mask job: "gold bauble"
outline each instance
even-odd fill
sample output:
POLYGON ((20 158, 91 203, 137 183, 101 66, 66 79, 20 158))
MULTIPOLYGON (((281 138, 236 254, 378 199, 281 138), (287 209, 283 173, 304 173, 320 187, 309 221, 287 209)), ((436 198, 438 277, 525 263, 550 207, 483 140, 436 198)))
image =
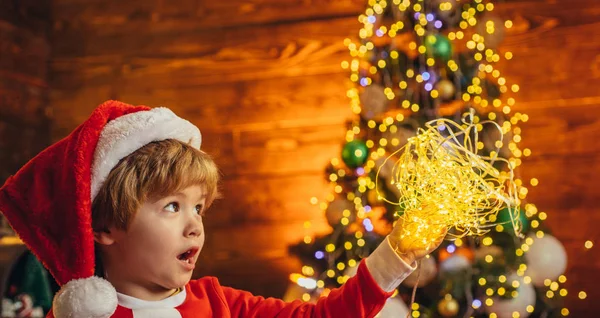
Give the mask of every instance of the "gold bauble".
POLYGON ((383 200, 380 196, 377 190, 378 189, 371 189, 367 191, 367 202, 373 207, 382 206, 384 205, 383 200))
POLYGON ((454 99, 456 90, 454 84, 450 81, 446 79, 443 79, 436 83, 435 88, 439 93, 439 98, 441 98, 441 100, 446 101, 454 99))
POLYGON ((451 295, 447 294, 438 304, 438 311, 442 316, 447 317, 451 317, 455 316, 458 312, 459 310, 459 306, 458 302, 454 299, 453 299, 451 295))

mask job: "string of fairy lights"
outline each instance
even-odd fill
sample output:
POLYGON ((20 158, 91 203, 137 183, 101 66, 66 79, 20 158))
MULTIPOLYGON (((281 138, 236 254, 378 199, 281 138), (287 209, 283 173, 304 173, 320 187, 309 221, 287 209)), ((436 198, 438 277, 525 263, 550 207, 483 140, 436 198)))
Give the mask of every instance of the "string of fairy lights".
MULTIPOLYGON (((399 51, 403 50, 422 60, 423 68, 408 67, 398 82, 384 82, 383 92, 388 101, 400 106, 395 109, 384 113, 380 118, 366 120, 367 129, 378 130, 382 137, 365 140, 366 148, 356 147, 353 152, 356 157, 368 155, 365 164, 350 170, 337 158, 331 159, 331 170, 328 176, 333 191, 321 202, 315 197, 311 198, 311 203, 317 205, 325 212, 335 199, 343 196, 349 204, 343 207, 339 223, 345 226, 355 223, 361 225, 355 229, 354 235, 342 244, 327 244, 324 249, 315 252, 314 258, 329 260, 330 268, 320 275, 309 265, 302 266, 302 274, 293 274, 289 277, 293 282, 310 291, 320 290, 319 295, 326 295, 329 290, 323 275, 342 284, 349 278, 348 269, 358 266, 359 259, 350 259, 346 262, 333 262, 334 255, 365 246, 364 236, 369 232, 374 231, 373 208, 366 198, 376 193, 376 182, 371 173, 381 167, 381 163, 389 154, 388 146, 399 146, 404 142, 395 137, 389 138, 383 133, 388 132, 395 133, 398 125, 428 106, 407 98, 403 93, 413 82, 421 86, 427 91, 438 110, 443 113, 445 107, 451 108, 461 102, 460 108, 470 108, 478 110, 472 122, 505 120, 499 123, 504 139, 495 141, 494 146, 509 152, 508 165, 513 170, 522 165, 522 159, 531 155, 531 150, 527 148, 521 149, 521 129, 518 125, 529 120, 528 114, 514 111, 516 102, 513 96, 488 99, 484 80, 496 82, 500 93, 517 94, 520 88, 517 84, 510 84, 496 67, 496 63, 514 58, 510 51, 500 52, 490 38, 513 27, 513 22, 509 20, 490 19, 479 21, 478 16, 494 11, 494 3, 478 0, 463 4, 458 1, 398 0, 369 0, 365 12, 357 18, 362 25, 358 33, 359 42, 345 38, 344 43, 348 49, 351 59, 341 63, 341 68, 350 72, 350 81, 355 84, 346 92, 353 114, 360 115, 364 112, 360 97, 360 90, 373 84, 372 77, 400 57, 399 51), (451 54, 445 60, 436 55, 435 48, 452 45, 454 51, 472 51, 474 60, 478 63, 476 74, 464 88, 450 93, 456 94, 455 102, 449 103, 441 98, 448 95, 448 90, 439 86, 433 73, 435 69, 447 68, 453 72, 460 72, 461 61, 451 54), (389 51, 389 59, 380 59, 370 65, 365 65, 364 61, 370 57, 378 43, 396 38, 403 33, 416 34, 415 38, 406 38, 397 45, 397 50, 389 51), (457 28, 441 31, 444 22, 433 14, 428 7, 434 2, 439 12, 451 11, 456 4, 464 6, 457 28), (395 10, 397 15, 413 14, 417 22, 412 26, 400 20, 384 26, 379 19, 386 10, 395 10), (351 172, 357 177, 357 191, 348 191, 341 182, 351 172)), ((533 284, 526 263, 521 262, 513 275, 501 275, 497 277, 477 277, 476 282, 485 291, 485 295, 474 298, 469 305, 475 310, 484 305, 492 306, 497 296, 505 298, 518 296, 520 284, 533 284), (496 282, 507 285, 498 288, 496 282)), ((516 256, 522 257, 529 251, 536 238, 542 239, 546 234, 541 228, 542 223, 548 216, 546 212, 541 211, 532 203, 525 203, 522 208, 533 234, 523 240, 516 250, 516 256)), ((549 299, 568 296, 570 292, 564 286, 567 280, 566 275, 560 275, 556 280, 544 279, 542 288, 545 296, 549 299)), ((517 175, 515 179, 518 199, 524 203, 530 188, 539 185, 538 179, 523 180, 517 175)), ((345 134, 346 143, 353 142, 365 133, 360 120, 355 119, 345 134)), ((464 245, 466 238, 457 238, 445 249, 451 254, 464 245)), ((421 307, 417 301, 410 309, 412 317, 419 317, 421 307)), ((482 236, 481 240, 482 246, 492 246, 495 240, 489 236, 482 236)), ((493 254, 484 255, 485 262, 492 263, 497 260, 493 254)), ((587 299, 586 291, 577 291, 578 299, 587 299)), ((305 235, 304 243, 309 244, 314 241, 312 235, 305 235)), ((314 296, 307 292, 302 295, 303 300, 308 301, 314 296)), ((491 151, 490 158, 501 156, 500 151, 491 151)), ((593 248, 593 241, 585 241, 585 249, 593 248)), ((504 230, 505 225, 497 224, 495 230, 499 232, 504 230)), ((528 305, 526 311, 531 314, 535 309, 534 305, 528 305)), ((569 315, 569 308, 559 310, 563 316, 569 315)), ((479 150, 484 148, 484 143, 479 141, 476 146, 479 150)), ((489 317, 494 318, 498 315, 491 311, 489 317)), ((311 223, 307 221, 304 228, 310 228, 311 223)))

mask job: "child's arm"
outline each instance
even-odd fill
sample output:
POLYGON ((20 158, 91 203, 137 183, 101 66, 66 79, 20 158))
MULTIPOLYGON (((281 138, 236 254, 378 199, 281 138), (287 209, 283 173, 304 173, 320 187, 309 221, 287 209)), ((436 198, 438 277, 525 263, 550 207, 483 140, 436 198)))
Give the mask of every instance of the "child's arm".
MULTIPOLYGON (((247 292, 225 287, 216 287, 221 289, 224 300, 229 307, 232 317, 362 317, 374 317, 382 308, 395 289, 416 267, 413 259, 413 266, 409 266, 394 250, 390 242, 394 241, 390 235, 367 259, 360 263, 357 275, 349 279, 341 288, 332 290, 328 297, 321 297, 316 304, 304 303, 300 301, 286 303, 279 299, 258 297, 247 292)), ((408 259, 404 254, 403 259, 408 259)), ((423 256, 427 254, 430 250, 423 254, 423 256)), ((412 253, 407 257, 413 257, 412 253)))

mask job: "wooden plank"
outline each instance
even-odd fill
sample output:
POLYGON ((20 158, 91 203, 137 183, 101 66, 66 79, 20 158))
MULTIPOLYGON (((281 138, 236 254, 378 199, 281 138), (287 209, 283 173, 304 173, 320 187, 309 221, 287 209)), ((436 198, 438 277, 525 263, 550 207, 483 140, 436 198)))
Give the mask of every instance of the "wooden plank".
POLYGON ((0 184, 49 143, 48 133, 49 129, 47 101, 48 93, 47 76, 50 47, 47 37, 47 32, 51 16, 49 8, 50 1, 0 1, 0 184))
POLYGON ((314 124, 317 121, 330 124, 341 124, 352 115, 349 105, 349 100, 344 93, 350 85, 349 80, 344 74, 338 73, 331 75, 300 76, 293 78, 282 78, 253 81, 243 81, 226 84, 214 84, 173 89, 154 86, 149 82, 119 93, 118 98, 134 104, 161 105, 167 106, 180 116, 192 119, 201 129, 220 130, 236 130, 245 131, 273 129, 279 127, 307 125, 308 120, 314 124))
POLYGON ((280 129, 272 131, 263 131, 242 133, 239 152, 236 158, 236 164, 240 173, 273 174, 283 174, 310 173, 316 171, 322 171, 332 157, 338 157, 341 150, 345 129, 336 124, 326 126, 313 126, 288 129, 280 129))
POLYGON ((312 197, 316 197, 320 200, 326 197, 330 189, 323 175, 305 174, 292 174, 279 177, 240 177, 224 180, 221 189, 224 198, 217 201, 213 207, 209 210, 208 217, 212 226, 226 226, 252 224, 274 224, 290 222, 295 223, 310 220, 323 220, 324 215, 318 206, 313 205, 309 202, 312 197))
MULTIPOLYGON (((322 1, 318 3, 294 0, 274 1, 265 1, 250 3, 246 1, 236 0, 225 2, 218 2, 189 0, 179 1, 177 6, 166 5, 166 1, 156 1, 152 2, 137 0, 125 2, 67 0, 53 1, 57 29, 81 27, 96 28, 105 33, 130 33, 135 30, 150 29, 154 32, 180 32, 193 29, 208 30, 245 26, 259 24, 274 24, 305 20, 326 19, 341 16, 357 16, 364 11, 365 2, 360 0, 322 1)), ((513 11, 525 11, 527 16, 545 14, 559 6, 559 3, 549 3, 545 0, 525 1, 510 0, 497 3, 496 11, 501 13, 513 11)), ((592 0, 575 0, 570 2, 569 8, 564 8, 563 12, 568 13, 594 4, 592 0)), ((577 17, 582 20, 593 19, 593 14, 587 11, 577 17)), ((569 14, 571 18, 578 14, 569 14)))
POLYGON ((93 110, 99 105, 105 101, 111 99, 111 95, 113 90, 111 85, 96 86, 92 89, 58 91, 52 90, 50 93, 50 103, 54 116, 51 129, 51 135, 54 142, 66 136, 89 117, 93 110))
MULTIPOLYGON (((239 60, 263 64, 270 59, 277 59, 282 53, 287 59, 298 49, 310 44, 305 50, 313 52, 315 43, 323 42, 329 44, 332 38, 338 38, 341 31, 349 36, 357 26, 356 18, 352 19, 353 28, 342 28, 349 25, 350 19, 346 18, 329 21, 315 21, 294 23, 289 25, 255 26, 238 29, 226 29, 210 32, 195 29, 186 32, 156 33, 144 27, 138 30, 107 35, 96 33, 97 29, 75 30, 59 34, 61 39, 65 36, 73 36, 74 38, 55 41, 57 64, 69 57, 75 61, 87 62, 90 58, 116 55, 139 58, 130 62, 133 71, 145 62, 153 62, 167 65, 177 61, 190 65, 202 66, 203 57, 212 57, 223 65, 203 65, 217 71, 224 70, 223 66, 229 65, 233 67, 240 65, 239 60), (81 38, 81 32, 85 32, 87 39, 81 38), (92 39, 106 41, 103 45, 92 39)), ((337 42, 337 47, 343 47, 343 43, 337 42)), ((171 65, 171 67, 179 67, 184 65, 171 65)))
POLYGON ((8 78, 12 80, 32 85, 43 87, 47 87, 46 78, 48 67, 48 57, 50 53, 50 46, 48 40, 43 35, 38 35, 29 30, 0 19, 0 77, 8 78))
MULTIPOLYGON (((52 18, 51 1, 45 0, 20 0, 18 1, 0 1, 0 22, 11 24, 18 27, 22 30, 42 36, 43 38, 47 38, 51 23, 52 18)), ((10 44, 18 45, 18 43, 13 43, 11 40, 10 44)), ((1 44, 7 44, 0 41, 1 44)))
MULTIPOLYGON (((600 254, 597 250, 597 245, 591 249, 585 248, 584 244, 587 240, 591 240, 596 243, 600 237, 597 232, 595 233, 591 233, 583 239, 576 239, 578 240, 564 238, 563 236, 559 236, 562 245, 564 246, 568 256, 568 264, 567 271, 572 271, 572 269, 579 266, 583 266, 600 268, 600 254)), ((573 279, 577 279, 578 275, 574 275, 573 279)), ((600 276, 599 272, 596 276, 600 276)))
POLYGON ((600 152, 600 139, 592 137, 600 134, 600 98, 595 97, 591 98, 584 98, 540 101, 516 107, 514 111, 524 113, 529 116, 529 121, 518 125, 522 130, 522 141, 519 145, 520 149, 530 148, 534 156, 542 157, 559 155, 568 156, 579 156, 587 154, 595 154, 600 152))
POLYGON ((597 155, 586 155, 581 157, 573 156, 561 156, 553 158, 544 158, 538 161, 531 160, 523 164, 522 168, 519 172, 522 179, 528 184, 530 179, 535 177, 540 181, 537 187, 529 187, 528 199, 537 204, 544 210, 564 210, 579 207, 596 210, 598 205, 594 202, 599 199, 600 194, 595 188, 593 181, 600 176, 600 170, 592 168, 600 162, 600 157, 597 155))
MULTIPOLYGON (((563 209, 553 208, 545 209, 543 208, 539 211, 545 211, 548 216, 544 223, 550 229, 552 233, 562 241, 577 242, 576 250, 572 252, 578 251, 583 252, 583 243, 587 240, 591 240, 598 237, 595 226, 600 219, 600 214, 595 212, 599 211, 593 208, 577 206, 569 209, 563 209)), ((575 243, 570 243, 569 248, 575 248, 575 243)), ((573 257, 569 259, 577 260, 580 257, 573 257)))
POLYGON ((22 125, 27 126, 37 126, 48 123, 48 117, 50 111, 47 106, 47 100, 48 90, 37 86, 33 86, 4 77, 0 73, 0 120, 22 125))
POLYGON ((11 120, 15 118, 13 117, 6 119, 0 113, 0 183, 3 183, 9 176, 13 174, 33 157, 49 144, 48 135, 49 128, 47 122, 41 122, 36 124, 24 123, 24 120, 11 120))
POLYGON ((176 6, 167 1, 145 1, 137 0, 124 2, 108 1, 82 1, 60 0, 53 3, 57 29, 76 28, 97 28, 99 32, 108 34, 115 33, 129 33, 150 27, 155 33, 174 32, 182 32, 188 30, 203 30, 212 31, 216 29, 261 24, 268 24, 289 23, 289 21, 322 19, 337 16, 356 15, 364 6, 364 0, 329 0, 311 1, 291 0, 249 1, 235 0, 223 2, 191 0, 178 1, 176 6))

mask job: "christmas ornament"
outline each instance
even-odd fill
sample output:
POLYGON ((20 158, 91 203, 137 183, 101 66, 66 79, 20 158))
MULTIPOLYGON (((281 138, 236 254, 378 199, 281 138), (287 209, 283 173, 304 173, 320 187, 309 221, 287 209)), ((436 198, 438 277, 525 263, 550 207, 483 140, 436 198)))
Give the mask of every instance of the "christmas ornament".
POLYGON ((450 81, 446 79, 442 79, 435 84, 435 88, 439 93, 439 98, 443 101, 448 101, 454 99, 456 90, 454 84, 450 81))
POLYGON ((533 239, 533 243, 525 254, 527 265, 526 275, 530 276, 534 285, 537 286, 544 286, 544 280, 549 279, 555 281, 558 277, 564 273, 567 265, 567 256, 564 248, 560 241, 550 234, 544 233, 543 237, 539 238, 536 236, 528 236, 533 239))
POLYGON ((332 228, 339 224, 342 218, 344 217, 348 218, 351 224, 355 219, 355 208, 354 203, 344 199, 335 199, 334 201, 330 202, 326 209, 325 213, 327 221, 332 228))
POLYGON ((371 207, 374 207, 383 206, 383 202, 381 198, 378 193, 378 190, 376 189, 371 189, 367 191, 367 201, 371 207))
POLYGON ((444 36, 440 34, 436 34, 434 35, 428 35, 425 40, 426 44, 428 50, 432 52, 433 57, 442 59, 447 61, 451 57, 452 53, 452 46, 449 40, 444 36))
POLYGON ((436 277, 437 273, 437 265, 435 259, 432 257, 426 257, 421 260, 418 268, 409 275, 402 283, 402 285, 410 287, 414 287, 417 282, 417 278, 418 276, 418 287, 422 287, 428 284, 436 277))
POLYGON ((406 317, 410 312, 407 306, 399 296, 397 296, 388 299, 385 304, 381 311, 380 311, 376 317, 381 318, 387 318, 406 317))
POLYGON ((492 14, 485 14, 477 23, 476 29, 476 33, 482 36, 484 40, 485 47, 492 49, 497 48, 504 38, 505 34, 505 30, 504 21, 498 17, 492 14))
POLYGON ((454 273, 470 267, 471 267, 471 262, 465 256, 461 255, 452 255, 444 261, 440 263, 440 273, 454 273))
POLYGON ((515 223, 514 221, 511 218, 511 211, 505 208, 499 211, 496 221, 496 223, 501 224, 503 228, 503 232, 511 233, 515 233, 515 225, 516 223, 517 228, 517 232, 525 233, 529 228, 529 221, 524 211, 519 209, 518 213, 518 217, 515 223))
POLYGON ((518 312, 518 317, 525 318, 531 314, 527 310, 527 306, 534 306, 536 301, 536 296, 534 287, 530 284, 525 283, 522 277, 515 274, 510 274, 506 281, 510 283, 514 281, 519 281, 519 286, 516 290, 517 292, 516 297, 509 299, 493 298, 493 304, 490 306, 485 306, 485 310, 488 314, 495 313, 498 318, 510 318, 515 317, 514 312, 518 312))
POLYGON ((442 316, 447 317, 452 317, 456 315, 458 313, 459 309, 459 305, 457 301, 449 294, 446 294, 442 300, 438 303, 438 311, 442 316))
POLYGON ((368 149, 365 142, 361 140, 354 140, 345 144, 343 147, 341 156, 343 161, 348 167, 353 169, 362 166, 366 161, 368 157, 368 149))
POLYGON ((390 101, 387 97, 382 86, 377 84, 373 84, 365 87, 361 92, 359 97, 362 109, 361 114, 365 119, 369 120, 374 118, 380 115, 386 111, 390 101))

